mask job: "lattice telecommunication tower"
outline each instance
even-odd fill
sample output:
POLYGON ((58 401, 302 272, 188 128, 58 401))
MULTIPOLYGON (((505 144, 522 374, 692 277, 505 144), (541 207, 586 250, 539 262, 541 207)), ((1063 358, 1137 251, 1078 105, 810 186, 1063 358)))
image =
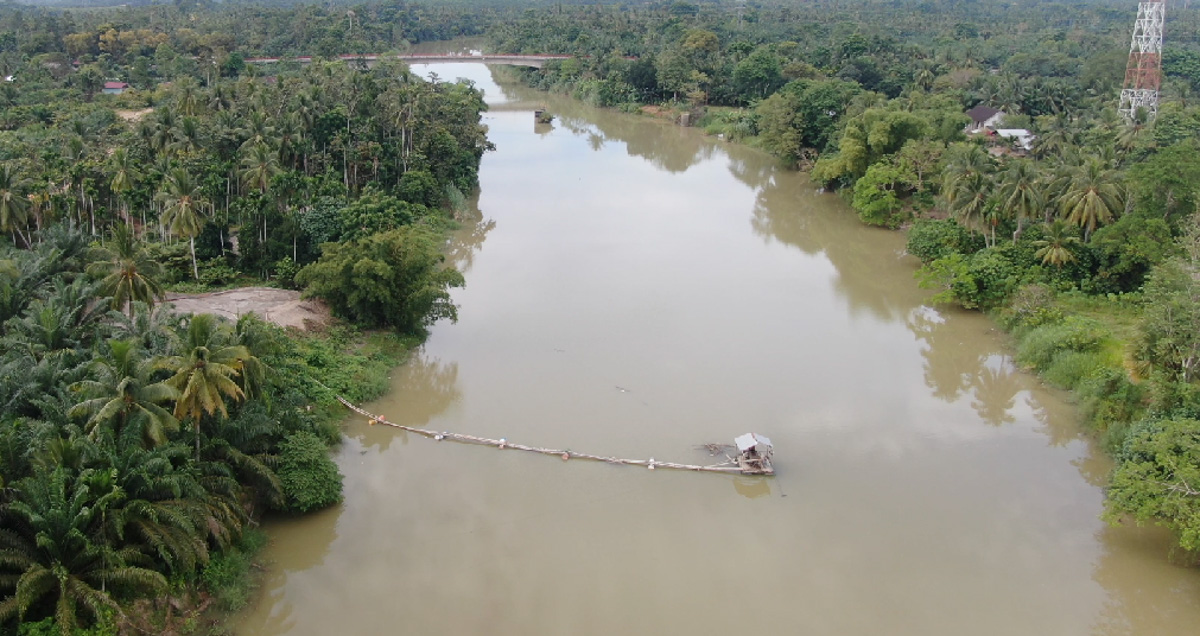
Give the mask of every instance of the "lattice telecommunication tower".
POLYGON ((1139 109, 1143 109, 1151 119, 1157 114, 1159 91, 1161 84, 1161 65, 1162 39, 1166 5, 1164 0, 1150 0, 1139 3, 1138 13, 1133 32, 1130 52, 1120 99, 1119 112, 1128 120, 1132 120, 1139 109))

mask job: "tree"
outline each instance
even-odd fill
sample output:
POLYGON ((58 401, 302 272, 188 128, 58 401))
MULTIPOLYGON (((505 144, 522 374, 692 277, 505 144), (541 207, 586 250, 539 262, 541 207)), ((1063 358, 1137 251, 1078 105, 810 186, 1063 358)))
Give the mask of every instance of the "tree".
POLYGON ((1158 267, 1151 275, 1145 286, 1145 309, 1138 327, 1138 335, 1134 347, 1134 356, 1143 366, 1173 381, 1189 383, 1200 377, 1200 283, 1197 279, 1198 269, 1194 263, 1181 259, 1173 259, 1158 267))
POLYGON ((734 68, 732 79, 743 101, 748 103, 755 100, 764 98, 783 85, 782 76, 778 58, 766 48, 759 48, 737 64, 734 68))
POLYGON ((1066 264, 1074 261, 1076 257, 1071 248, 1079 243, 1079 239, 1072 235, 1068 226, 1060 220, 1057 220, 1045 229, 1045 238, 1033 242, 1034 246, 1038 248, 1034 256, 1042 260, 1043 264, 1050 265, 1060 268, 1066 264))
POLYGON ((173 414, 177 419, 191 421, 195 433, 196 459, 200 458, 201 420, 219 413, 223 417, 229 417, 225 399, 241 399, 245 393, 235 380, 240 376, 243 361, 251 355, 244 346, 230 343, 232 331, 211 314, 198 314, 191 318, 183 338, 177 345, 178 353, 159 364, 174 373, 165 383, 180 392, 173 414))
POLYGON ((206 221, 205 215, 211 205, 202 193, 199 183, 185 170, 180 168, 172 171, 164 181, 164 188, 158 195, 164 206, 161 220, 172 232, 187 237, 189 241, 194 278, 199 279, 195 251, 195 237, 201 233, 206 221))
POLYGON ((103 260, 96 261, 88 268, 90 273, 103 275, 100 285, 101 291, 111 297, 112 309, 121 310, 128 309, 132 317, 132 302, 142 302, 153 308, 155 301, 164 298, 164 291, 157 278, 161 273, 161 265, 137 247, 131 226, 123 224, 114 227, 111 245, 101 251, 103 260))
POLYGON ((126 193, 133 189, 136 181, 140 176, 136 163, 130 155, 127 149, 123 147, 117 147, 109 159, 110 181, 110 188, 122 202, 127 217, 126 222, 133 222, 128 217, 128 202, 125 198, 126 193))
POLYGON ((55 623, 64 636, 72 634, 82 610, 96 620, 107 611, 121 612, 107 588, 152 592, 166 589, 166 581, 160 573, 127 564, 138 555, 132 548, 115 549, 99 540, 103 515, 120 501, 122 495, 119 489, 105 483, 104 476, 86 468, 76 476, 67 467, 45 468, 15 484, 13 500, 0 510, 4 530, 0 530, 0 568, 15 573, 14 577, 0 576, 0 586, 15 578, 14 593, 0 602, 0 621, 25 617, 28 611, 42 601, 53 602, 55 623))
POLYGON ((1067 221, 1083 229, 1085 243, 1089 240, 1093 231, 1100 225, 1108 224, 1123 207, 1124 197, 1123 189, 1116 180, 1117 176, 1115 171, 1105 168, 1098 160, 1093 159, 1073 172, 1062 200, 1061 207, 1067 221))
POLYGON ((1138 524, 1153 521, 1179 532, 1179 545, 1189 551, 1200 551, 1200 422, 1193 419, 1169 419, 1141 423, 1131 432, 1119 454, 1120 461, 1113 474, 1106 502, 1106 519, 1117 524, 1126 515, 1131 515, 1138 524))
POLYGON ((241 173, 241 178, 246 185, 257 190, 261 193, 266 193, 274 177, 282 172, 277 157, 265 143, 256 143, 244 151, 242 161, 243 169, 241 173))
POLYGON ((1129 189, 1137 210, 1144 213, 1160 215, 1165 220, 1194 212, 1200 197, 1200 145, 1192 141, 1163 148, 1133 165, 1128 170, 1129 189))
POLYGON ((897 213, 903 208, 897 192, 910 185, 911 175, 890 162, 879 162, 868 168, 866 174, 855 183, 852 205, 859 214, 861 220, 871 225, 894 226, 897 221, 897 213))
POLYGON ((1010 162, 1007 168, 1000 176, 998 192, 1000 204, 1017 222, 1018 226, 1013 238, 1014 244, 1019 237, 1024 222, 1032 218, 1043 209, 1045 202, 1037 173, 1032 162, 1025 159, 1015 159, 1010 162))
POLYGON ((22 191, 26 183, 17 171, 14 162, 5 162, 0 169, 0 231, 6 231, 16 233, 27 221, 29 202, 23 195, 22 191))
POLYGON ((326 244, 321 260, 305 267, 296 277, 297 282, 308 287, 304 295, 321 297, 340 315, 368 326, 389 326, 406 333, 416 333, 441 318, 457 319, 456 307, 450 299, 449 288, 463 286, 463 278, 457 270, 445 266, 436 236, 423 227, 405 226, 394 230, 373 235, 361 240, 338 244, 326 244))
POLYGON ((934 170, 941 159, 946 149, 946 145, 938 140, 908 140, 896 155, 897 163, 904 169, 912 173, 916 178, 915 188, 917 192, 924 192, 926 185, 926 177, 934 170))
POLYGON ((132 423, 139 429, 138 439, 148 446, 156 446, 166 442, 166 432, 178 430, 178 421, 163 405, 173 401, 181 395, 173 386, 152 380, 157 367, 156 361, 144 357, 141 350, 133 340, 109 340, 107 355, 97 356, 89 366, 90 379, 74 383, 70 389, 86 398, 70 410, 71 416, 87 416, 85 429, 94 437, 107 427, 114 437, 121 437, 132 423))

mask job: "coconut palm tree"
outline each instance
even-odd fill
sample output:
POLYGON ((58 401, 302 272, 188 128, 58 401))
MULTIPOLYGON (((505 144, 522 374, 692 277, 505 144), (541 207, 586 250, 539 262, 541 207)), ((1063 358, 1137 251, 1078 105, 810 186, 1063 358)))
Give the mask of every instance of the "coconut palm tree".
POLYGON ((1000 204, 1017 222, 1017 228, 1013 236, 1014 244, 1019 238, 1024 222, 1033 217, 1043 209, 1044 203, 1041 184, 1032 162, 1026 159, 1017 159, 1010 162, 1009 166, 1000 176, 998 192, 1000 204))
POLYGON ((70 389, 86 398, 71 409, 70 416, 87 416, 85 430, 94 438, 107 429, 116 437, 124 436, 131 425, 140 429, 139 439, 147 446, 157 446, 166 442, 166 432, 178 430, 178 422, 172 414, 162 406, 179 398, 179 391, 166 383, 152 381, 157 367, 155 361, 147 358, 133 340, 109 340, 107 354, 100 355, 89 364, 90 379, 72 384, 70 389))
POLYGON ((183 77, 176 83, 176 107, 180 113, 186 117, 193 117, 197 114, 200 104, 200 96, 199 89, 194 80, 190 77, 183 77))
POLYGON ((128 202, 125 198, 125 194, 134 188, 136 181, 140 176, 137 164, 130 155, 127 149, 123 147, 117 147, 109 159, 109 167, 111 176, 110 183, 110 188, 121 202, 127 221, 132 222, 128 214, 128 202))
POLYGON ((242 170, 240 176, 246 185, 257 190, 261 193, 265 193, 270 186, 272 178, 281 172, 277 156, 265 143, 258 143, 248 147, 243 147, 242 170))
POLYGON ((198 280, 198 269, 195 253, 195 237, 201 233, 206 221, 205 216, 210 207, 209 201, 204 197, 199 184, 186 170, 180 168, 171 171, 164 180, 163 189, 158 195, 164 205, 161 220, 171 231, 189 239, 194 277, 198 280))
POLYGON ((1074 261, 1076 257, 1071 248, 1079 244, 1079 239, 1072 234, 1069 226, 1061 220, 1056 220, 1045 229, 1045 237, 1040 240, 1034 241, 1033 245, 1038 248, 1034 257, 1041 259, 1042 263, 1060 268, 1066 264, 1074 261))
POLYGON ((1033 152, 1036 157, 1043 158, 1062 155, 1069 149, 1077 145, 1078 135, 1070 118, 1063 114, 1059 114, 1049 119, 1041 133, 1035 140, 1033 146, 1033 152))
POLYGON ((121 224, 113 229, 113 239, 108 247, 102 250, 103 260, 94 261, 88 268, 89 273, 103 275, 100 285, 102 292, 111 297, 113 309, 122 310, 127 308, 132 317, 132 301, 144 302, 152 308, 156 300, 160 300, 166 295, 156 277, 161 273, 161 264, 146 256, 136 243, 131 226, 121 224))
POLYGON ((175 345, 178 353, 162 362, 161 366, 175 372, 166 382, 180 392, 174 411, 175 418, 192 422, 196 437, 196 459, 200 457, 201 422, 204 416, 211 416, 219 412, 222 417, 228 417, 226 398, 241 400, 245 393, 236 380, 241 376, 244 360, 250 357, 249 351, 243 345, 233 344, 229 327, 210 314, 200 314, 192 317, 183 338, 175 345))
POLYGON ((188 155, 199 152, 203 147, 201 124, 194 116, 184 116, 173 134, 175 138, 171 145, 172 150, 181 155, 188 155))
POLYGON ((1125 193, 1118 181, 1117 173, 1096 160, 1092 160, 1073 171, 1061 204, 1061 209, 1067 221, 1083 229, 1085 243, 1089 240, 1092 233, 1099 225, 1107 224, 1123 209, 1125 193))
POLYGON ((69 468, 40 466, 35 473, 13 485, 13 499, 0 509, 0 570, 0 586, 9 586, 13 592, 0 601, 0 623, 14 618, 23 619, 30 609, 43 603, 53 603, 55 625, 66 636, 74 632, 82 611, 96 620, 107 611, 120 613, 120 608, 109 591, 127 590, 151 593, 165 589, 168 583, 160 573, 128 564, 141 556, 135 548, 114 548, 102 541, 101 534, 105 514, 121 500, 123 494, 93 470, 86 469, 77 473, 69 468))
MULTIPOLYGON (((991 195, 994 185, 989 175, 975 173, 958 181, 950 201, 950 214, 965 226, 984 233, 990 226, 990 238, 986 241, 989 247, 995 243, 994 230, 998 220, 991 209, 991 195)), ((985 238, 989 235, 985 233, 985 238)))

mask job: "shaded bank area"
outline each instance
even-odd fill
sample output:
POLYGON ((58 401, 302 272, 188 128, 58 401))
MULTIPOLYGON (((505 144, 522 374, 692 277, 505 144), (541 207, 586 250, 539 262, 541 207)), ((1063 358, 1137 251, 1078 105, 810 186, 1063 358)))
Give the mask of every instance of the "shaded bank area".
POLYGON ((553 124, 537 124, 531 110, 494 109, 485 120, 497 151, 484 157, 478 206, 483 216, 451 237, 451 254, 472 243, 458 325, 438 324, 411 362, 395 371, 389 395, 365 407, 405 425, 627 456, 677 457, 701 443, 755 429, 775 443, 775 479, 634 472, 594 463, 570 464, 414 439, 407 433, 350 420, 338 465, 346 476, 346 502, 313 518, 272 524, 271 567, 258 603, 240 619, 239 635, 384 632, 399 624, 420 634, 728 633, 744 627, 744 616, 725 608, 755 607, 755 619, 782 631, 847 634, 1190 634, 1200 617, 1200 576, 1162 560, 1170 538, 1159 532, 1109 527, 1098 519, 1109 462, 1078 427, 1071 404, 1014 365, 1002 334, 982 315, 927 307, 900 234, 863 227, 835 196, 818 194, 806 179, 757 152, 646 118, 591 109, 577 102, 494 82, 466 67, 442 68, 440 77, 471 76, 493 104, 542 103, 557 116, 553 124))

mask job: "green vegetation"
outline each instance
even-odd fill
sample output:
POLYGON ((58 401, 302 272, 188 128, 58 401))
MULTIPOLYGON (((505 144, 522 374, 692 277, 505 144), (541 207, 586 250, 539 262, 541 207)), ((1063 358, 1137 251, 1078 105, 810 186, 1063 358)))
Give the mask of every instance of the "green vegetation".
POLYGON ((463 281, 439 253, 489 144, 480 121, 482 94, 468 84, 421 80, 393 59, 366 66, 318 59, 302 68, 288 64, 261 78, 243 59, 285 47, 241 38, 299 36, 293 43, 337 55, 350 45, 388 51, 449 28, 464 12, 433 16, 424 9, 381 8, 395 23, 346 20, 346 12, 320 8, 198 7, 184 5, 73 13, 0 6, 0 78, 0 129, 0 372, 0 634, 54 633, 205 632, 212 625, 195 613, 206 606, 233 611, 252 595, 251 562, 263 539, 251 529, 263 513, 302 514, 341 501, 341 477, 328 449, 340 441, 338 395, 361 402, 384 393, 389 370, 436 319, 456 317, 447 290, 463 281), (368 336, 336 324, 320 335, 288 333, 249 314, 234 323, 208 315, 180 316, 162 305, 166 289, 204 291, 244 283, 302 286, 359 326, 391 328, 368 336), (126 94, 104 94, 105 81, 133 84, 126 94), (291 23, 312 18, 312 31, 293 32, 291 23))
POLYGON ((414 42, 485 33, 493 52, 566 54, 569 58, 517 71, 529 84, 630 111, 648 104, 691 113, 711 132, 758 146, 842 193, 864 223, 909 228, 909 251, 924 263, 919 275, 936 300, 992 312, 1015 336, 1018 361, 1077 395, 1085 417, 1117 459, 1107 516, 1163 523, 1178 531, 1182 548, 1198 549, 1200 379, 1200 233, 1194 220, 1200 200, 1200 30, 1197 9, 1173 6, 1160 113, 1123 119, 1115 110, 1134 8, 1124 3, 902 1, 898 3, 752 3, 740 8, 714 3, 665 2, 634 6, 558 3, 535 7, 481 1, 440 5, 288 6, 189 3, 68 12, 0 4, 0 230, 8 244, 0 251, 0 633, 165 628, 130 609, 165 594, 194 601, 205 585, 232 609, 247 597, 233 581, 248 569, 250 513, 310 511, 339 500, 341 481, 322 448, 338 438, 328 410, 336 392, 357 401, 382 391, 390 348, 333 331, 321 340, 290 335, 249 317, 235 323, 170 315, 157 306, 165 289, 207 290, 250 281, 306 289, 348 320, 415 338, 434 320, 456 315, 447 292, 463 280, 439 255, 442 232, 473 187, 486 141, 481 94, 470 85, 420 80, 387 56, 371 68, 335 56, 402 51, 414 42), (1028 129, 1033 138, 967 133, 967 111, 979 105, 1003 111, 1003 127, 1028 129), (248 57, 314 55, 313 64, 251 65, 248 57), (106 82, 128 82, 133 91, 107 95, 106 82))

